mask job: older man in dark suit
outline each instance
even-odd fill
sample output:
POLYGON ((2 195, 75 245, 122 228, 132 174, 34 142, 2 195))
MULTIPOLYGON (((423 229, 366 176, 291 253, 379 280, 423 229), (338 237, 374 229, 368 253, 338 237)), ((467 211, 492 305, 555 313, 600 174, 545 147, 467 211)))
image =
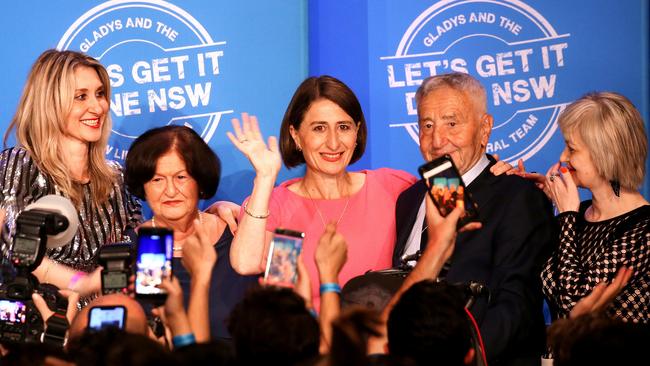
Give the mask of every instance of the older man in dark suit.
MULTIPOLYGON (((491 365, 539 365, 544 342, 544 328, 542 312, 542 297, 539 276, 544 257, 555 236, 552 209, 544 194, 530 182, 513 175, 494 175, 489 171, 496 161, 485 152, 494 119, 486 111, 486 92, 479 82, 468 74, 454 73, 430 77, 423 82, 416 94, 420 130, 419 135, 421 153, 427 161, 449 154, 458 168, 469 193, 478 205, 482 229, 458 234, 446 277, 449 282, 479 281, 490 289, 490 299, 481 299, 470 309, 479 325, 484 341, 488 360, 491 365)), ((425 216, 425 185, 419 181, 401 194, 396 205, 397 240, 394 256, 395 265, 401 257, 425 249, 428 240, 425 216)))

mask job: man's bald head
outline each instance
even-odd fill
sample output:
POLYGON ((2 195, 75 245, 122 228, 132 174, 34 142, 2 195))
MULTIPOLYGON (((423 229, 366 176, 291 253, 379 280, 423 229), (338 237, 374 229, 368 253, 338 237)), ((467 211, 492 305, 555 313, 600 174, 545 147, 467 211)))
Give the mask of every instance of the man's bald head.
POLYGON ((125 330, 130 333, 147 335, 148 331, 147 319, 144 310, 138 302, 128 296, 121 294, 108 294, 110 295, 101 296, 95 299, 87 306, 82 309, 74 319, 70 327, 69 334, 70 338, 74 338, 79 336, 87 329, 89 313, 91 308, 101 306, 125 306, 127 317, 125 324, 125 330))

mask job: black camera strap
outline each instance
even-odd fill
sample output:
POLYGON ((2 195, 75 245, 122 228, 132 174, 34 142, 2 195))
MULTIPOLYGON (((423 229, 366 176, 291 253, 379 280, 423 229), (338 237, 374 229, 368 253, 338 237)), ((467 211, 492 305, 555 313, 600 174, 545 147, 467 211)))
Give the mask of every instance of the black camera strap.
POLYGON ((66 314, 68 303, 67 299, 60 298, 62 299, 57 299, 57 310, 50 316, 46 322, 46 326, 41 339, 42 343, 43 343, 58 347, 64 347, 67 340, 66 334, 70 326, 66 316, 66 314))

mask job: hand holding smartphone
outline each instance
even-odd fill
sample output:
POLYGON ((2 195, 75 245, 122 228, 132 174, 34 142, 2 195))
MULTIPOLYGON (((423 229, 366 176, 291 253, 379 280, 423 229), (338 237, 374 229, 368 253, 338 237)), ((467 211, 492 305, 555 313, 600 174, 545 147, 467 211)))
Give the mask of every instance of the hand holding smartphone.
POLYGON ((461 216, 456 227, 461 227, 470 222, 478 221, 478 206, 473 201, 469 192, 466 191, 464 183, 453 161, 449 155, 445 155, 419 167, 419 172, 427 187, 428 194, 429 194, 441 215, 444 217, 457 207, 463 208, 464 212, 461 216))
POLYGON ((304 239, 304 233, 285 229, 276 229, 274 237, 269 247, 269 251, 264 278, 264 282, 267 284, 288 287, 294 287, 297 280, 297 263, 302 247, 302 243, 304 239))
POLYGON ((112 327, 120 329, 125 329, 126 317, 126 307, 119 305, 121 306, 95 306, 90 309, 88 320, 88 328, 94 330, 100 330, 106 328, 112 327))
POLYGON ((163 277, 170 277, 172 273, 173 232, 170 229, 145 227, 147 228, 140 228, 138 234, 138 244, 136 264, 135 294, 139 298, 162 300, 166 298, 166 291, 156 286, 161 284, 163 277))

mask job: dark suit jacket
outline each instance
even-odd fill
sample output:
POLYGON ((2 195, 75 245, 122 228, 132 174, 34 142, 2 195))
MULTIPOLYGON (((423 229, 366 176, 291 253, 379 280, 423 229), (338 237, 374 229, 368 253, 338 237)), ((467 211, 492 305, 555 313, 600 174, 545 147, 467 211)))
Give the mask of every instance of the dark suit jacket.
MULTIPOLYGON (((494 176, 488 169, 495 161, 488 155, 492 163, 466 188, 479 207, 479 219, 483 227, 479 230, 459 234, 447 276, 449 282, 479 281, 488 286, 491 293, 490 302, 482 298, 470 309, 479 325, 485 345, 489 364, 538 364, 544 344, 544 329, 540 275, 542 265, 549 253, 550 245, 556 237, 552 206, 544 194, 531 183, 517 176, 494 176)), ((420 180, 402 193, 398 199, 396 209, 397 241, 393 257, 394 264, 398 263, 416 218, 418 209, 426 192, 425 186, 420 180)))

